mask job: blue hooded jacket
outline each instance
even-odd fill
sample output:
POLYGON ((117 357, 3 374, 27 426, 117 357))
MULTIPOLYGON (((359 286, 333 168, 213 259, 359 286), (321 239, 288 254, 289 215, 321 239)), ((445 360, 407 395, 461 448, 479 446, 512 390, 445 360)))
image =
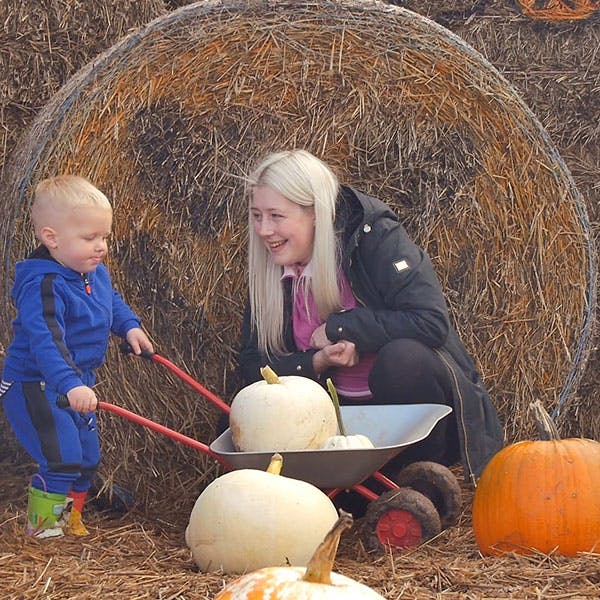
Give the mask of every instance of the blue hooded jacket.
POLYGON ((14 337, 7 351, 2 377, 6 382, 41 381, 59 394, 65 394, 76 386, 92 385, 95 379, 94 370, 103 364, 111 331, 119 337, 124 337, 129 330, 140 326, 140 320, 114 289, 107 268, 102 264, 85 276, 60 264, 52 258, 46 248, 41 247, 28 258, 16 264, 14 286, 11 294, 18 314, 13 322, 14 337))

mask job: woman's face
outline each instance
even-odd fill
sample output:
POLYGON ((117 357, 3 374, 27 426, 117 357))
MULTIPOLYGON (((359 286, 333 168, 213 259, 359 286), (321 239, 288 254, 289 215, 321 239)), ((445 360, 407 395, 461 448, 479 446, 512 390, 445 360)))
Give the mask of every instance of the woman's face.
POLYGON ((263 241, 274 263, 282 266, 305 265, 310 261, 313 251, 315 219, 313 208, 301 206, 291 201, 276 191, 266 186, 254 187, 250 209, 252 223, 257 236, 263 241))

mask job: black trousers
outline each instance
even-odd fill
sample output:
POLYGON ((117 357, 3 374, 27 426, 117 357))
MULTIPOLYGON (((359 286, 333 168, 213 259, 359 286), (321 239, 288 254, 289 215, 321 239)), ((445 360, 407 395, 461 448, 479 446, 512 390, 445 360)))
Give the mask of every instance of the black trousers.
MULTIPOLYGON (((452 380, 447 368, 433 349, 416 340, 403 338, 391 341, 379 350, 375 363, 369 378, 369 386, 373 395, 373 404, 416 404, 425 403, 442 404, 454 408, 452 380)), ((450 413, 437 424, 427 438, 407 448, 385 466, 382 471, 390 474, 407 464, 423 460, 435 461, 448 466, 459 461, 460 455, 456 419, 454 413, 450 413)), ((340 397, 341 404, 353 404, 351 399, 340 397)))

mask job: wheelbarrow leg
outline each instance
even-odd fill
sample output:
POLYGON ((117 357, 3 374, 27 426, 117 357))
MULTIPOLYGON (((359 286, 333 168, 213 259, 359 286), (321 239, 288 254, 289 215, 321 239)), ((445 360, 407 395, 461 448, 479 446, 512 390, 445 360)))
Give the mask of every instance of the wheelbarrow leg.
POLYGON ((133 493, 125 488, 117 484, 107 485, 106 482, 100 475, 96 474, 94 478, 89 493, 90 503, 99 510, 110 510, 120 513, 125 513, 132 509, 135 503, 135 497, 133 493))

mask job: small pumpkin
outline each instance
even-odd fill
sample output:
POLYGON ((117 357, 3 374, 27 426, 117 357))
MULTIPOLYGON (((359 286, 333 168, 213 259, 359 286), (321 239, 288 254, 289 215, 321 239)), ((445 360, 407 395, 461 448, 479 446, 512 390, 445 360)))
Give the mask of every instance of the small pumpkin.
POLYGON ((325 493, 309 483, 281 476, 282 456, 275 453, 267 470, 243 469, 226 473, 209 484, 199 496, 193 508, 185 534, 185 539, 195 562, 201 570, 207 572, 221 570, 226 573, 239 573, 268 566, 293 565, 306 565, 316 546, 339 516, 332 502, 325 493))
POLYGON ((582 438, 560 439, 554 423, 538 401, 531 404, 536 416, 536 423, 543 439, 522 441, 507 446, 494 456, 484 469, 475 491, 472 512, 474 534, 480 551, 485 555, 498 555, 508 551, 524 554, 538 552, 572 556, 580 552, 600 551, 600 442, 582 438))
POLYGON ((326 384, 334 407, 339 431, 339 435, 335 435, 328 438, 323 445, 323 449, 359 449, 374 448, 374 444, 366 435, 360 434, 347 435, 341 414, 338 394, 331 379, 327 379, 326 384))
POLYGON ((310 378, 297 376, 279 376, 268 366, 261 369, 263 380, 252 384, 239 391, 232 401, 229 419, 233 445, 237 451, 248 452, 277 452, 321 448, 327 438, 335 434, 337 430, 335 410, 327 393, 322 386, 310 378))
POLYGON ((245 575, 231 583, 215 596, 214 600, 376 600, 385 600, 385 598, 370 588, 350 578, 334 572, 332 570, 342 532, 352 526, 353 521, 351 515, 342 512, 341 516, 335 523, 315 552, 305 568, 297 567, 264 568, 245 575))
POLYGON ((322 449, 361 449, 374 448, 374 446, 370 439, 366 436, 361 434, 357 434, 353 435, 339 435, 333 436, 327 439, 322 449))

